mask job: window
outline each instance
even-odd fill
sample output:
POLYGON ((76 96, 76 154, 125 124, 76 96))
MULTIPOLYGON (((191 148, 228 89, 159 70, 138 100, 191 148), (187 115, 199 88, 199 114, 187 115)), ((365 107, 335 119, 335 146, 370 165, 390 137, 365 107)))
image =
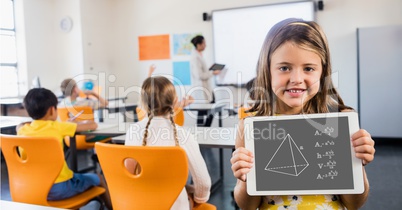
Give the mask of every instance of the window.
POLYGON ((0 87, 0 97, 3 98, 11 97, 15 97, 19 96, 19 86, 16 44, 14 10, 14 4, 13 0, 1 0, 0 15, 1 20, 0 23, 0 72, 1 76, 0 87))

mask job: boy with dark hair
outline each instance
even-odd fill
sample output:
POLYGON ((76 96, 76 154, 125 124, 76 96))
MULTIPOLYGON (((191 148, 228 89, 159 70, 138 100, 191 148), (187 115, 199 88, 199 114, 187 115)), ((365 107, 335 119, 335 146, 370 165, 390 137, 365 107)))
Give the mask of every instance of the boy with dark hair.
POLYGON ((46 89, 42 88, 37 88, 30 91, 29 91, 27 95, 25 97, 23 102, 26 109, 30 117, 34 119, 35 120, 39 119, 46 115, 46 111, 47 112, 49 108, 54 107, 56 110, 57 108, 58 101, 56 97, 52 97, 54 94, 50 91, 46 89), (40 103, 37 102, 39 101, 40 103))
MULTIPOLYGON (((57 98, 52 91, 43 88, 34 88, 29 91, 25 97, 23 103, 30 117, 33 118, 33 121, 19 126, 17 131, 17 135, 26 136, 51 136, 57 138, 63 146, 63 140, 65 136, 74 136, 76 131, 95 130, 97 126, 96 122, 92 121, 68 122, 63 122, 57 121, 58 114, 57 113, 57 98)), ((106 185, 103 179, 99 174, 91 173, 79 174, 81 173, 74 173, 65 162, 60 173, 50 191, 48 195, 48 200, 60 200, 65 199, 85 191, 91 187, 100 185, 106 188, 106 185)), ((102 196, 102 198, 109 209, 111 209, 110 200, 108 192, 107 190, 102 196)), ((26 156, 22 148, 20 152, 22 159, 26 156)))

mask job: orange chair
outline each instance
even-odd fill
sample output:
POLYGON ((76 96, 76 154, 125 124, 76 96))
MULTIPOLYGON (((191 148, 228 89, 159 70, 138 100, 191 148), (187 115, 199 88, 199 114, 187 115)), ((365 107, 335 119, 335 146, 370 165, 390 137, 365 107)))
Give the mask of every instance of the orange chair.
MULTIPOLYGON (((70 117, 70 115, 74 116, 78 114, 79 112, 84 111, 77 119, 78 121, 87 120, 94 120, 94 116, 92 108, 88 106, 73 106, 71 107, 58 107, 57 109, 59 117, 61 121, 67 121, 70 117)), ((78 150, 82 150, 95 148, 94 147, 94 142, 87 142, 86 140, 86 136, 84 135, 77 135, 75 136, 76 140, 76 146, 78 150)), ((65 142, 67 146, 70 146, 70 139, 68 136, 65 138, 65 142)), ((106 138, 106 139, 99 141, 102 142, 107 142, 111 140, 111 138, 106 138)))
MULTIPOLYGON (((72 106, 68 107, 58 107, 57 109, 58 115, 61 121, 66 121, 71 117, 69 116, 74 116, 78 114, 79 112, 83 111, 83 113, 79 116, 78 116, 76 120, 80 121, 85 120, 94 120, 94 118, 93 109, 89 106, 72 106)), ((75 136, 76 142, 76 149, 79 150, 84 150, 93 149, 95 144, 95 142, 87 142, 86 140, 86 136, 84 135, 77 135, 75 136)), ((95 170, 96 172, 96 165, 97 163, 94 159, 93 167, 90 167, 80 171, 82 171, 82 172, 91 170, 95 170)), ((64 139, 65 144, 69 147, 70 147, 70 137, 66 136, 64 139)), ((110 138, 106 138, 102 140, 99 141, 102 142, 108 142, 112 139, 110 138)))
MULTIPOLYGON (((182 126, 184 125, 184 113, 183 109, 179 107, 174 109, 174 118, 173 116, 174 121, 177 125, 182 126)), ((144 110, 137 106, 136 111, 138 117, 138 121, 139 121, 143 120, 146 116, 146 114, 144 110)))
POLYGON ((177 125, 182 126, 184 125, 184 113, 183 109, 179 107, 180 108, 175 108, 174 113, 174 121, 177 125))
POLYGON ((245 112, 251 108, 240 107, 238 110, 238 117, 239 119, 243 119, 247 117, 254 116, 254 113, 250 112, 245 112))
POLYGON ((88 106, 70 106, 66 107, 58 107, 57 110, 58 111, 58 115, 61 121, 67 121, 71 116, 75 116, 76 115, 80 112, 83 111, 83 112, 78 118, 77 116, 77 120, 94 120, 94 116, 92 107, 88 106))
POLYGON ((100 195, 104 193, 105 189, 101 187, 93 187, 82 193, 66 199, 58 201, 47 201, 47 196, 51 188, 59 174, 64 163, 64 155, 62 146, 57 138, 47 137, 31 137, 8 135, 1 134, 0 137, 2 145, 1 149, 4 155, 8 170, 9 183, 11 196, 13 201, 18 202, 69 209, 77 209, 85 205, 90 201, 95 199, 100 195), (27 158, 23 160, 18 153, 18 147, 23 148, 27 158))
MULTIPOLYGON (((112 202, 113 208, 118 210, 135 209, 170 209, 186 184, 188 173, 188 167, 187 156, 185 152, 181 147, 139 146, 128 146, 100 143, 96 143, 95 148, 97 151, 99 159, 109 190, 112 202), (141 165, 141 172, 136 175, 129 173, 124 164, 124 160, 128 158, 134 159, 141 165)), ((201 204, 197 205, 198 210, 205 209, 216 209, 216 207, 210 204, 201 204)))
POLYGON ((195 205, 192 210, 216 210, 216 206, 213 205, 208 203, 204 203, 200 204, 195 204, 195 205))
POLYGON ((138 116, 138 121, 139 121, 143 120, 146 116, 147 115, 144 109, 141 108, 137 106, 136 108, 137 118, 138 116))

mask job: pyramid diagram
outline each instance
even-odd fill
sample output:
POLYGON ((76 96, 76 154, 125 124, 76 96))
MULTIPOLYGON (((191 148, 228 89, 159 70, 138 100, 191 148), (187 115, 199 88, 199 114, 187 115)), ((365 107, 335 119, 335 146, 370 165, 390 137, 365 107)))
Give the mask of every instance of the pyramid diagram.
POLYGON ((304 170, 308 167, 309 164, 300 150, 292 138, 288 133, 278 148, 265 168, 265 170, 274 172, 288 175, 297 176, 304 170))

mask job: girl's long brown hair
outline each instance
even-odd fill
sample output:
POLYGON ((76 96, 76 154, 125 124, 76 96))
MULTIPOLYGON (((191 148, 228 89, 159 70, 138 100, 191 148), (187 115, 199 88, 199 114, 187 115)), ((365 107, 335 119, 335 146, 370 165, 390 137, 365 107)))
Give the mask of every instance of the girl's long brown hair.
POLYGON ((173 109, 176 98, 176 93, 174 85, 166 78, 161 76, 155 77, 150 77, 146 79, 143 83, 141 93, 141 102, 143 107, 148 115, 148 121, 146 125, 145 131, 142 144, 144 146, 147 144, 148 128, 153 117, 158 116, 169 116, 171 122, 173 127, 174 133, 175 143, 177 147, 178 143, 178 138, 176 125, 173 119, 174 107, 173 109))
POLYGON ((301 19, 290 18, 282 21, 274 25, 268 33, 261 49, 257 66, 257 76, 253 88, 255 100, 255 104, 250 110, 250 112, 256 112, 256 116, 271 116, 276 114, 277 99, 272 89, 271 79, 272 80, 270 65, 273 53, 283 44, 289 41, 294 43, 301 48, 315 53, 320 57, 323 71, 320 80, 320 89, 316 95, 303 105, 302 112, 306 114, 315 113, 320 113, 335 112, 352 108, 345 106, 342 99, 333 85, 331 76, 332 72, 330 60, 330 54, 327 40, 325 35, 319 25, 312 21, 305 21, 301 19))

